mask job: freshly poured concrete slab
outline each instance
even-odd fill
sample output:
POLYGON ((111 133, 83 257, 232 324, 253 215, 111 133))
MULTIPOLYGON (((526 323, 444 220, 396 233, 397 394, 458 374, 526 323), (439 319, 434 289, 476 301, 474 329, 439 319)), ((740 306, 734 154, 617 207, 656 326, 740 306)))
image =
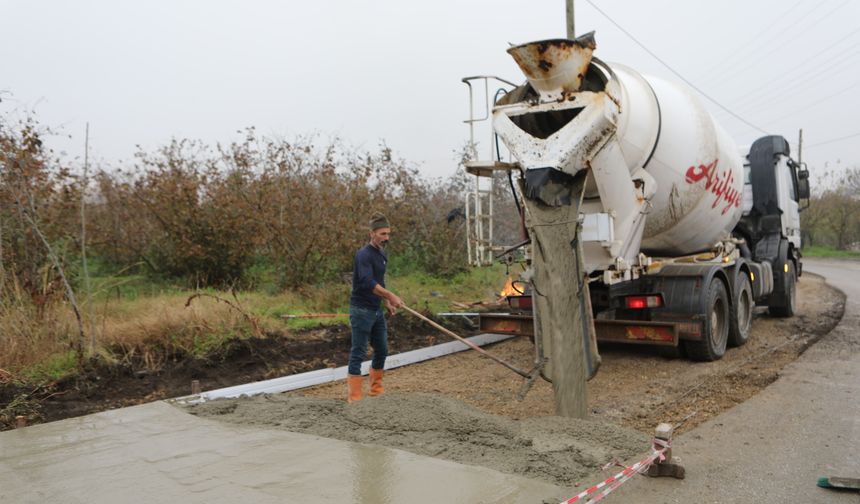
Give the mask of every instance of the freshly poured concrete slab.
POLYGON ((0 502, 33 503, 145 503, 160 502, 207 503, 425 503, 534 503, 560 496, 561 490, 553 485, 486 469, 425 457, 398 450, 346 442, 289 432, 230 425, 198 418, 164 402, 158 402, 0 433, 0 502))

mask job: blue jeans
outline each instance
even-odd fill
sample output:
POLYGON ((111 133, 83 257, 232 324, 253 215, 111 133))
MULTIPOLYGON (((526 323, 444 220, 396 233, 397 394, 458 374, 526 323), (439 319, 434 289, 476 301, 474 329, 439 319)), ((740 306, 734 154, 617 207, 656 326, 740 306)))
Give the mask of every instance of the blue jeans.
POLYGON ((368 341, 374 350, 371 365, 373 369, 383 369, 388 352, 387 327, 382 309, 373 310, 350 305, 349 316, 352 334, 351 343, 351 349, 348 364, 348 374, 357 376, 361 374, 361 364, 366 357, 368 341))

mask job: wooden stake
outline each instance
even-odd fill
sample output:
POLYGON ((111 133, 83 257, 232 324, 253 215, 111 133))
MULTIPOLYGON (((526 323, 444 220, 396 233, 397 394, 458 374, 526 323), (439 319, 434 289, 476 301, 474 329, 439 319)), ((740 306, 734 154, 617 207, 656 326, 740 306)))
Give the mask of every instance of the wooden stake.
MULTIPOLYGON (((665 423, 660 423, 655 430, 655 439, 667 442, 670 447, 664 453, 664 460, 656 463, 648 467, 647 475, 651 477, 673 477, 677 479, 685 479, 685 467, 672 461, 672 450, 671 446, 674 428, 671 424, 665 423)), ((655 443, 654 449, 661 448, 655 443)))

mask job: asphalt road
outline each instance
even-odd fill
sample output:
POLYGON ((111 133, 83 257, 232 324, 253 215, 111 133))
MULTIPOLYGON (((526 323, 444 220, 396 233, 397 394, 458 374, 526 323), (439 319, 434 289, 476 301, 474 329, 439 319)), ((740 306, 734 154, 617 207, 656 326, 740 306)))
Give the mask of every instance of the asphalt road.
POLYGON ((804 260, 805 271, 820 274, 847 295, 845 315, 837 327, 786 368, 778 380, 749 400, 676 438, 673 451, 687 470, 686 480, 638 478, 621 487, 607 502, 664 503, 727 503, 744 502, 767 503, 805 502, 814 503, 860 503, 860 493, 835 491, 816 487, 819 476, 836 476, 860 478, 860 261, 804 260))

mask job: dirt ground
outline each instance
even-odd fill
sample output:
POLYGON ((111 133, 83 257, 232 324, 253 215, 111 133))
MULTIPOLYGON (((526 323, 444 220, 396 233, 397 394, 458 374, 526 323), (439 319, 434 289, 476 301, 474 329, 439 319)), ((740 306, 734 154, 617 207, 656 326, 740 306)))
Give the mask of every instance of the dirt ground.
MULTIPOLYGON (((757 308, 750 340, 742 347, 729 349, 721 360, 707 363, 693 362, 681 357, 666 357, 654 348, 626 345, 601 345, 602 366, 588 385, 590 419, 603 420, 650 434, 659 422, 669 422, 679 426, 677 432, 687 430, 747 399, 775 380, 784 366, 793 360, 812 343, 832 329, 841 318, 844 310, 844 296, 824 283, 821 277, 806 273, 798 284, 798 314, 791 319, 771 318, 763 308, 757 308)), ((554 404, 551 385, 539 379, 523 401, 516 399, 523 379, 508 370, 474 352, 466 352, 386 372, 385 386, 389 392, 404 393, 424 392, 441 394, 458 400, 488 413, 518 419, 553 415, 554 404)), ((492 345, 491 351, 523 369, 532 368, 533 345, 526 337, 492 345)), ((334 383, 291 393, 316 398, 339 399, 346 397, 345 383, 334 383)))
MULTIPOLYGON (((0 381, 0 430, 13 428, 16 415, 26 415, 29 423, 53 421, 157 400, 191 394, 191 380, 199 380, 203 390, 209 390, 329 367, 346 365, 350 346, 350 330, 348 326, 337 325, 311 330, 267 334, 264 338, 233 339, 216 351, 202 358, 178 354, 168 356, 160 369, 148 369, 143 361, 113 363, 100 359, 92 359, 81 374, 37 386, 0 381)), ((388 321, 391 352, 402 352, 435 344, 442 338, 436 330, 413 318, 400 314, 388 321)))

